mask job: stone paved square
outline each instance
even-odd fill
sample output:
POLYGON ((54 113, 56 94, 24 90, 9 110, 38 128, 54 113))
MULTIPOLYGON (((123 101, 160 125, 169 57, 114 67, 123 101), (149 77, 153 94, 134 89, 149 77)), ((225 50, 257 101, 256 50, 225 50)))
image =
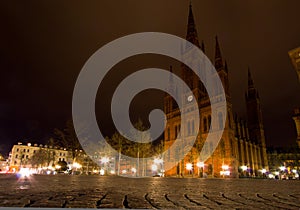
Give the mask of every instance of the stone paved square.
POLYGON ((140 178, 130 178, 106 176, 99 176, 93 175, 89 176, 63 175, 34 175, 29 179, 19 179, 14 175, 0 175, 0 207, 38 207, 61 208, 122 208, 145 209, 300 209, 300 180, 294 180, 245 179, 210 179, 188 178, 162 178, 158 177, 140 178))

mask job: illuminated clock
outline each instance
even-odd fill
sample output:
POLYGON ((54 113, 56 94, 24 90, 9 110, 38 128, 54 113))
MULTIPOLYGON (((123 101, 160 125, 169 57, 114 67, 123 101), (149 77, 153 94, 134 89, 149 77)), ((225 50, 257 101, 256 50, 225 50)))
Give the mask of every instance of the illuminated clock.
POLYGON ((193 96, 191 94, 190 97, 189 95, 187 99, 189 103, 190 102, 193 100, 193 96))

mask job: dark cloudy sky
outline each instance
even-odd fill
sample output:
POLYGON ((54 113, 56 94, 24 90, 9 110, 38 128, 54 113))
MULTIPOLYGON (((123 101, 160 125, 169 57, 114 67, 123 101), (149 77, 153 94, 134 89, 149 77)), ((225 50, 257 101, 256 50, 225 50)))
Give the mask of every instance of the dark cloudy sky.
MULTIPOLYGON (((66 120, 71 118, 72 91, 77 77, 86 60, 98 49, 106 43, 119 37, 133 33, 149 31, 158 31, 185 37, 188 12, 189 0, 138 0, 68 1, 0 1, 0 25, 1 29, 0 38, 0 67, 1 71, 0 84, 0 152, 7 152, 16 141, 26 141, 39 142, 48 137, 55 127, 62 128, 66 120)), ((245 103, 244 94, 247 86, 247 68, 250 67, 255 84, 260 94, 267 140, 268 145, 283 145, 292 144, 296 138, 296 131, 291 117, 293 108, 300 105, 300 85, 287 53, 291 49, 300 46, 300 32, 299 15, 300 1, 296 0, 225 0, 193 0, 193 10, 197 27, 199 39, 205 42, 207 54, 211 59, 214 52, 214 37, 218 35, 223 56, 228 62, 230 78, 230 85, 234 109, 240 116, 245 117, 245 103)), ((141 57, 135 66, 133 59, 118 68, 130 67, 152 66, 150 61, 141 57), (143 60, 147 64, 140 64, 143 60)), ((173 62, 166 59, 155 58, 154 66, 161 66, 166 68, 173 62)), ((101 102, 108 97, 104 94, 101 98, 97 98, 97 113, 101 112, 101 102)), ((116 69, 111 75, 118 74, 116 69)), ((103 92, 109 92, 109 86, 103 92)))

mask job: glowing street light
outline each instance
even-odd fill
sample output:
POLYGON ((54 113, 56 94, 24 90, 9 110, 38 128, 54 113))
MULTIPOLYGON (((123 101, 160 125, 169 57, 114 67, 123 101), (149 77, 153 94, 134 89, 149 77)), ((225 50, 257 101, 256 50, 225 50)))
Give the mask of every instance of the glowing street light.
POLYGON ((163 159, 157 158, 155 158, 154 161, 155 164, 162 164, 163 163, 163 159))
POLYGON ((224 178, 224 176, 229 176, 230 174, 229 166, 228 165, 224 165, 224 163, 221 168, 222 168, 222 171, 220 171, 220 176, 221 174, 224 178))
POLYGON ((203 174, 204 162, 200 162, 202 161, 198 162, 196 163, 198 164, 196 164, 198 168, 198 176, 202 178, 203 176, 203 174), (200 174, 200 170, 201 168, 201 172, 200 174))
POLYGON ((202 168, 204 167, 204 162, 197 162, 197 167, 202 168))
POLYGON ((286 169, 286 167, 285 166, 281 166, 278 168, 282 171, 285 171, 286 169))
POLYGON ((193 167, 191 163, 187 163, 186 165, 186 169, 189 171, 190 171, 194 168, 193 167))
POLYGON ((100 174, 102 177, 105 173, 105 170, 103 169, 100 170, 100 174))
POLYGON ((248 167, 245 165, 243 165, 242 167, 241 165, 241 169, 244 171, 246 171, 248 167))
POLYGON ((102 157, 101 160, 101 162, 105 164, 109 162, 109 158, 107 157, 102 157))
POLYGON ((222 169, 226 171, 230 168, 229 167, 228 165, 222 165, 222 169))
POLYGON ((151 167, 152 171, 157 171, 158 168, 156 164, 153 164, 151 167))
POLYGON ((74 162, 73 165, 74 168, 79 169, 83 166, 82 165, 76 162, 74 162))

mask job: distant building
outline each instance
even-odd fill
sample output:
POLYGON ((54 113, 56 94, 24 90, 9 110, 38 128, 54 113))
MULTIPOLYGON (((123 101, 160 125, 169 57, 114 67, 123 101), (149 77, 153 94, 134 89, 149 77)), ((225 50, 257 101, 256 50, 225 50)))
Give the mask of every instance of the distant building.
POLYGON ((54 166, 60 161, 64 161, 68 164, 72 164, 72 157, 69 151, 63 148, 59 148, 45 145, 40 145, 36 144, 32 145, 29 142, 26 146, 21 143, 16 144, 18 145, 14 145, 9 155, 8 163, 11 171, 17 171, 23 167, 29 168, 54 166))
MULTIPOLYGON (((254 85, 250 71, 248 71, 248 88, 246 92, 247 121, 234 117, 229 89, 229 80, 228 76, 229 72, 226 61, 224 63, 222 56, 218 40, 216 37, 215 52, 215 67, 224 87, 228 113, 219 112, 217 116, 219 117, 218 122, 223 121, 223 116, 227 115, 223 136, 214 152, 208 160, 204 163, 199 160, 199 155, 211 125, 211 110, 209 98, 203 85, 198 78, 190 69, 183 65, 181 69, 182 78, 193 92, 195 99, 187 95, 181 96, 185 102, 185 106, 188 107, 188 102, 196 99, 199 106, 200 118, 199 133, 191 152, 183 160, 179 161, 176 156, 168 156, 166 161, 177 162, 177 166, 165 172, 165 176, 183 175, 187 175, 191 174, 191 168, 195 175, 207 174, 213 176, 220 176, 225 169, 230 173, 226 174, 231 177, 237 177, 240 175, 246 175, 255 176, 261 174, 260 170, 264 169, 268 170, 268 164, 262 115, 260 100, 258 92, 254 85), (196 171, 200 166, 200 171, 196 171)), ((182 139, 187 139, 194 138, 193 134, 196 126, 194 118, 196 113, 192 109, 186 108, 186 125, 181 125, 180 111, 177 104, 170 95, 166 95, 164 101, 164 108, 167 118, 166 127, 166 131, 164 135, 164 141, 165 149, 169 148, 177 138, 182 139), (189 131, 181 134, 179 130, 183 126, 189 131)), ((187 32, 186 39, 198 47, 205 53, 204 43, 199 44, 197 32, 191 5, 189 11, 187 32)), ((173 82, 172 76, 170 76, 169 87, 170 91, 177 91, 173 82)), ((188 45, 183 53, 183 57, 188 57, 189 51, 188 45)), ((182 147, 179 152, 183 151, 182 147)))
POLYGON ((292 173, 295 169, 299 174, 300 166, 300 148, 292 147, 288 148, 268 148, 268 157, 270 170, 273 172, 275 171, 279 171, 281 167, 284 167, 287 174, 292 173))
POLYGON ((295 123, 297 135, 297 144, 300 149, 300 108, 295 108, 294 112, 293 119, 295 123))
POLYGON ((290 57, 294 67, 298 75, 298 79, 300 83, 300 47, 299 47, 297 48, 296 48, 288 52, 288 53, 290 57))

